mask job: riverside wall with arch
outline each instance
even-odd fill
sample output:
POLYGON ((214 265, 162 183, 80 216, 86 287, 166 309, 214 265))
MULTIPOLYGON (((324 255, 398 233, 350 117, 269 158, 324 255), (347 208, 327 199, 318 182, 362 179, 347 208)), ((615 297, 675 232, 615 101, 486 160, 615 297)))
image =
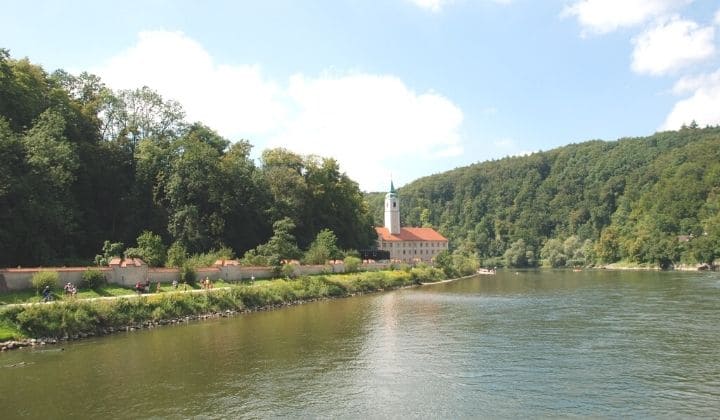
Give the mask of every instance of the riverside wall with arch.
MULTIPOLYGON (((14 268, 0 269, 0 293, 11 291, 23 290, 32 288, 31 280, 34 274, 41 271, 54 271, 59 273, 58 288, 67 283, 78 285, 81 281, 83 273, 89 269, 99 270, 105 277, 108 283, 131 287, 137 283, 146 281, 168 283, 179 279, 179 270, 175 268, 150 268, 142 260, 135 258, 124 259, 114 258, 107 267, 54 267, 14 268)), ((232 282, 239 282, 254 279, 265 279, 274 277, 273 267, 255 267, 241 266, 237 260, 219 260, 211 267, 196 268, 196 276, 199 280, 207 277, 213 280, 221 279, 232 282)), ((336 262, 331 264, 321 265, 308 265, 290 264, 296 276, 338 273, 346 272, 343 262, 336 262)), ((388 263, 367 262, 362 264, 361 269, 368 271, 389 269, 392 264, 388 263)))

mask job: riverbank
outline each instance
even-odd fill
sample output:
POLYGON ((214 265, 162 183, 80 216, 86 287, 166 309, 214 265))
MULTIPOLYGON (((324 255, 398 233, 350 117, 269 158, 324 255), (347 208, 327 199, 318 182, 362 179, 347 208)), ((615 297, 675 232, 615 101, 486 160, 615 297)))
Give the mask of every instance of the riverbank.
POLYGON ((430 282, 420 282, 419 285, 422 286, 428 286, 432 285, 443 284, 453 282, 460 280, 471 278, 477 276, 477 274, 474 274, 466 276, 454 278, 430 282))
POLYGON ((643 271, 713 271, 717 270, 717 265, 713 266, 705 264, 696 264, 692 265, 682 264, 675 265, 670 268, 662 268, 657 265, 633 263, 629 262, 619 262, 608 264, 593 267, 597 269, 618 270, 643 271))
POLYGON ((304 277, 293 280, 274 280, 234 286, 197 293, 167 292, 135 297, 124 297, 96 300, 83 300, 45 304, 17 305, 0 309, 0 327, 4 326, 8 340, 0 344, 0 349, 7 350, 24 347, 58 343, 64 340, 70 340, 158 326, 212 317, 231 316, 235 314, 275 309, 322 299, 339 298, 417 285, 428 282, 446 280, 442 271, 431 267, 423 267, 403 271, 365 272, 350 274, 304 277))

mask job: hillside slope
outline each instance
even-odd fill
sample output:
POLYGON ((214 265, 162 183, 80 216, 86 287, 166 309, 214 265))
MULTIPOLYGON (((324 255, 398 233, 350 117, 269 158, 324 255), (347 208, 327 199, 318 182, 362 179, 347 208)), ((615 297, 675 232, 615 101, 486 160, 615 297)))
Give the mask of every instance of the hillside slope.
POLYGON ((541 257, 548 259, 552 251, 547 248, 572 242, 575 249, 563 250, 586 263, 623 260, 664 265, 680 262, 711 261, 718 255, 720 234, 720 127, 702 129, 694 128, 658 133, 648 137, 621 139, 617 141, 588 141, 530 155, 480 163, 416 180, 400 189, 403 225, 433 225, 449 238, 454 247, 469 252, 475 251, 484 259, 503 256, 514 244, 527 254, 526 266, 541 257))

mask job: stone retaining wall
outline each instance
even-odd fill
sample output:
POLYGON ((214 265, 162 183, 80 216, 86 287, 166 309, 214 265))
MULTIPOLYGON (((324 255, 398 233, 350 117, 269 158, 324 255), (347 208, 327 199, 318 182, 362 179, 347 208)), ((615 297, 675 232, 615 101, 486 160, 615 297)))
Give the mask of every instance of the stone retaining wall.
MULTIPOLYGON (((59 275, 58 289, 68 282, 76 285, 80 284, 82 273, 89 269, 96 269, 102 272, 109 283, 130 287, 134 286, 137 282, 168 283, 179 279, 179 270, 172 268, 150 268, 143 262, 137 259, 121 261, 119 259, 111 261, 110 267, 61 267, 0 269, 0 292, 22 290, 32 288, 31 279, 34 274, 41 271, 56 271, 59 275)), ((219 261, 215 266, 196 269, 197 279, 208 277, 212 280, 222 279, 228 281, 234 282, 246 280, 272 278, 274 274, 272 267, 254 267, 240 266, 237 261, 219 261)), ((346 270, 343 263, 322 265, 292 265, 296 276, 309 275, 315 275, 325 273, 342 273, 346 270)), ((389 269, 391 265, 387 263, 366 263, 361 266, 363 270, 378 270, 389 269)))
MULTIPOLYGON (((83 272, 88 268, 78 267, 62 267, 58 268, 35 268, 3 269, 0 270, 0 278, 5 280, 0 282, 4 285, 0 285, 0 291, 10 291, 23 290, 32 288, 31 278, 36 273, 42 271, 54 271, 58 272, 59 276, 57 287, 60 288, 68 282, 76 285, 80 283, 83 272)), ((100 268, 99 271, 102 271, 108 281, 112 281, 112 269, 108 268, 100 268)))

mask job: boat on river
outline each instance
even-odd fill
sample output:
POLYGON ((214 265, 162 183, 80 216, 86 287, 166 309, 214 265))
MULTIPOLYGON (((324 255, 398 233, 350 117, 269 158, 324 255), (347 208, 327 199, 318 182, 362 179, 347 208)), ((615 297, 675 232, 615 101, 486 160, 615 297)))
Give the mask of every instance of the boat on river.
POLYGON ((496 270, 494 269, 479 268, 477 271, 477 274, 482 275, 492 275, 496 274, 496 270))

